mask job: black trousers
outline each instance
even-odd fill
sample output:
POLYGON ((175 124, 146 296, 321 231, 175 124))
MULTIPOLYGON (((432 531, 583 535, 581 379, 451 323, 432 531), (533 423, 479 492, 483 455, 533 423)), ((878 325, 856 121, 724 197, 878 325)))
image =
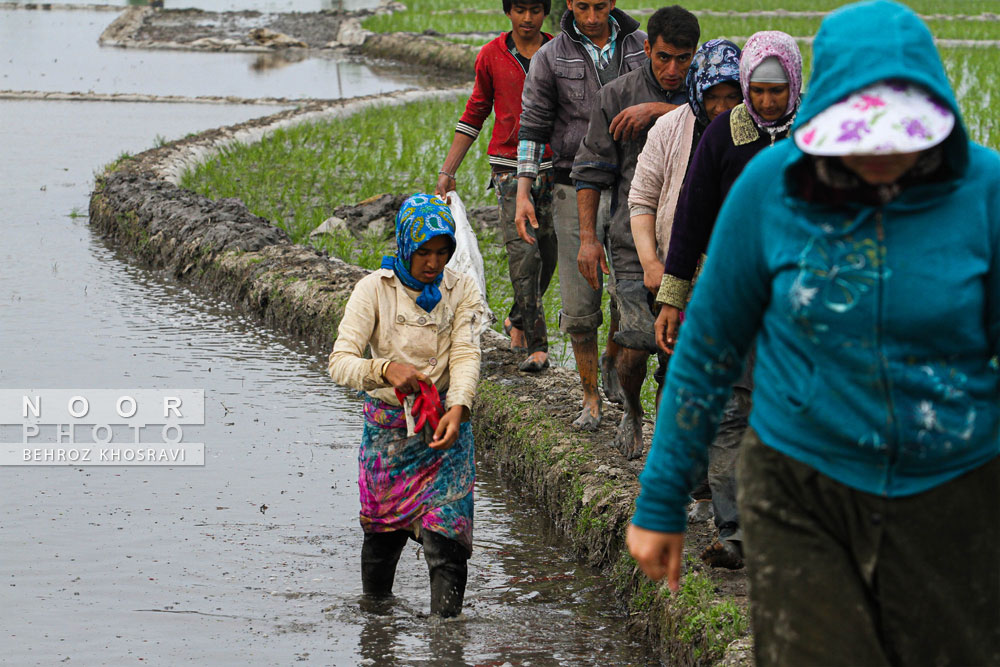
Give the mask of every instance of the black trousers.
MULTIPOLYGON (((467 562, 471 554, 464 546, 457 541, 431 531, 422 531, 419 541, 423 547, 425 560, 429 570, 431 589, 431 613, 445 617, 457 616, 461 612, 467 579, 467 562)), ((411 531, 365 532, 361 558, 363 593, 368 596, 383 597, 391 595, 397 565, 408 538, 416 539, 411 531)))

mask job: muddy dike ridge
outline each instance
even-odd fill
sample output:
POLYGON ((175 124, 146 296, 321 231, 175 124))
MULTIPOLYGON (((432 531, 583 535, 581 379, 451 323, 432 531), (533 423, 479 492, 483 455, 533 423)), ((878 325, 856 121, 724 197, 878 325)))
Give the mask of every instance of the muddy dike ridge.
POLYGON ((479 47, 447 40, 434 33, 374 33, 361 27, 361 19, 370 15, 405 10, 405 5, 389 0, 384 0, 375 10, 299 12, 276 13, 253 11, 216 12, 193 9, 157 9, 135 6, 126 8, 103 32, 98 40, 101 45, 127 48, 280 53, 293 60, 308 57, 329 57, 334 54, 349 54, 400 61, 412 66, 432 68, 455 76, 471 77, 479 47))
MULTIPOLYGON (((582 398, 575 369, 553 367, 536 376, 516 371, 520 356, 509 351, 509 339, 490 330, 483 337, 482 372, 472 416, 479 459, 499 471, 507 484, 545 508, 574 556, 602 570, 613 583, 631 631, 649 640, 665 665, 752 665, 749 635, 721 639, 712 626, 719 623, 719 604, 734 603, 747 614, 746 581, 744 573, 703 568, 696 555, 712 541, 711 524, 696 524, 688 530, 685 581, 701 581, 701 593, 671 595, 665 586, 647 580, 624 549, 624 534, 633 510, 643 460, 626 461, 611 444, 621 412, 606 404, 605 419, 597 433, 580 433, 569 427, 582 398)), ((398 103, 457 93, 449 90, 399 93, 335 103, 314 104, 195 135, 114 162, 97 175, 89 206, 90 225, 123 254, 196 290, 222 297, 266 326, 301 338, 324 360, 331 350, 351 288, 368 272, 310 247, 292 243, 284 231, 250 212, 239 199, 212 200, 177 185, 185 168, 205 159, 233 141, 252 141, 279 127, 314 119, 354 113, 374 104, 398 103)), ((403 193, 389 193, 388 197, 330 212, 348 221, 351 231, 365 230, 365 220, 384 217, 384 209, 403 193)), ((474 224, 495 225, 495 211, 475 208, 469 212, 474 224)), ((653 424, 647 419, 645 438, 649 443, 653 424)))

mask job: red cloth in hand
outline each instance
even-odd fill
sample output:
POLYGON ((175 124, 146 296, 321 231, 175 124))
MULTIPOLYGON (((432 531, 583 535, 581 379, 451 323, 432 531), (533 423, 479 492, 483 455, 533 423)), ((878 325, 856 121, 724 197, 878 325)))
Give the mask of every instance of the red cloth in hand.
MULTIPOLYGON (((439 424, 440 418, 444 413, 438 390, 433 384, 429 384, 419 381, 420 392, 414 401, 411 415, 416 418, 415 431, 419 432, 426 423, 435 431, 439 424)), ((405 394, 396 389, 395 394, 400 403, 405 405, 405 394)))

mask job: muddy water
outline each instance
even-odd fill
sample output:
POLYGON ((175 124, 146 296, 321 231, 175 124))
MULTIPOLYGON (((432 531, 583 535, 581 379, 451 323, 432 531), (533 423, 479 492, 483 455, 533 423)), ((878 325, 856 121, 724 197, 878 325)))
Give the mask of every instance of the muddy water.
POLYGON ((426 85, 426 76, 347 60, 342 56, 310 57, 272 54, 153 51, 98 47, 97 39, 115 15, 104 12, 57 10, 50 11, 0 10, 0 90, 63 92, 134 93, 158 95, 265 97, 335 99, 387 92, 426 85), (297 61, 286 58, 303 57, 297 61))
POLYGON ((321 361, 296 344, 241 318, 225 304, 127 262, 92 234, 84 217, 94 170, 123 152, 150 147, 157 136, 171 138, 269 112, 261 107, 0 101, 0 200, 4 201, 0 269, 0 388, 53 387, 88 388, 203 388, 206 393, 206 425, 185 429, 185 439, 207 443, 204 468, 0 467, 0 626, 5 664, 288 664, 299 660, 324 665, 504 665, 646 664, 644 649, 628 640, 610 602, 612 596, 597 573, 568 559, 543 516, 482 468, 477 489, 476 549, 471 565, 466 620, 449 623, 429 622, 426 570, 413 545, 405 551, 397 582, 397 601, 380 616, 361 611, 357 560, 362 536, 357 524, 356 445, 360 437, 358 398, 328 381, 321 361))

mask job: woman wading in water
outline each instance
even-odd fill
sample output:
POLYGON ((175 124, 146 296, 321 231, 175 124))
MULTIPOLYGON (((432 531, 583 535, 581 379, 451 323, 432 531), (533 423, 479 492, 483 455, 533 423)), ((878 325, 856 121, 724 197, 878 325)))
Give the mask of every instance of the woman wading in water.
POLYGON ((627 541, 632 554, 647 575, 679 588, 687 492, 704 474, 707 448, 752 343, 756 340, 753 408, 737 466, 757 665, 999 665, 1000 656, 1000 396, 1000 157, 970 141, 931 33, 910 8, 879 0, 842 7, 825 18, 813 44, 813 74, 792 137, 759 153, 742 172, 723 205, 673 358, 627 541))
POLYGON ((455 223, 447 206, 437 197, 417 193, 405 201, 396 218, 397 256, 383 258, 382 267, 359 281, 348 301, 329 363, 329 373, 336 382, 364 392, 364 429, 359 456, 360 520, 365 533, 361 556, 363 593, 370 598, 390 597, 397 563, 408 538, 421 542, 431 577, 431 614, 452 618, 461 612, 472 546, 474 465, 472 432, 468 420, 480 367, 479 329, 484 314, 480 294, 472 277, 444 268, 455 249, 455 223), (408 420, 398 395, 416 395, 415 419, 408 420), (444 408, 434 410, 438 391, 444 408))

